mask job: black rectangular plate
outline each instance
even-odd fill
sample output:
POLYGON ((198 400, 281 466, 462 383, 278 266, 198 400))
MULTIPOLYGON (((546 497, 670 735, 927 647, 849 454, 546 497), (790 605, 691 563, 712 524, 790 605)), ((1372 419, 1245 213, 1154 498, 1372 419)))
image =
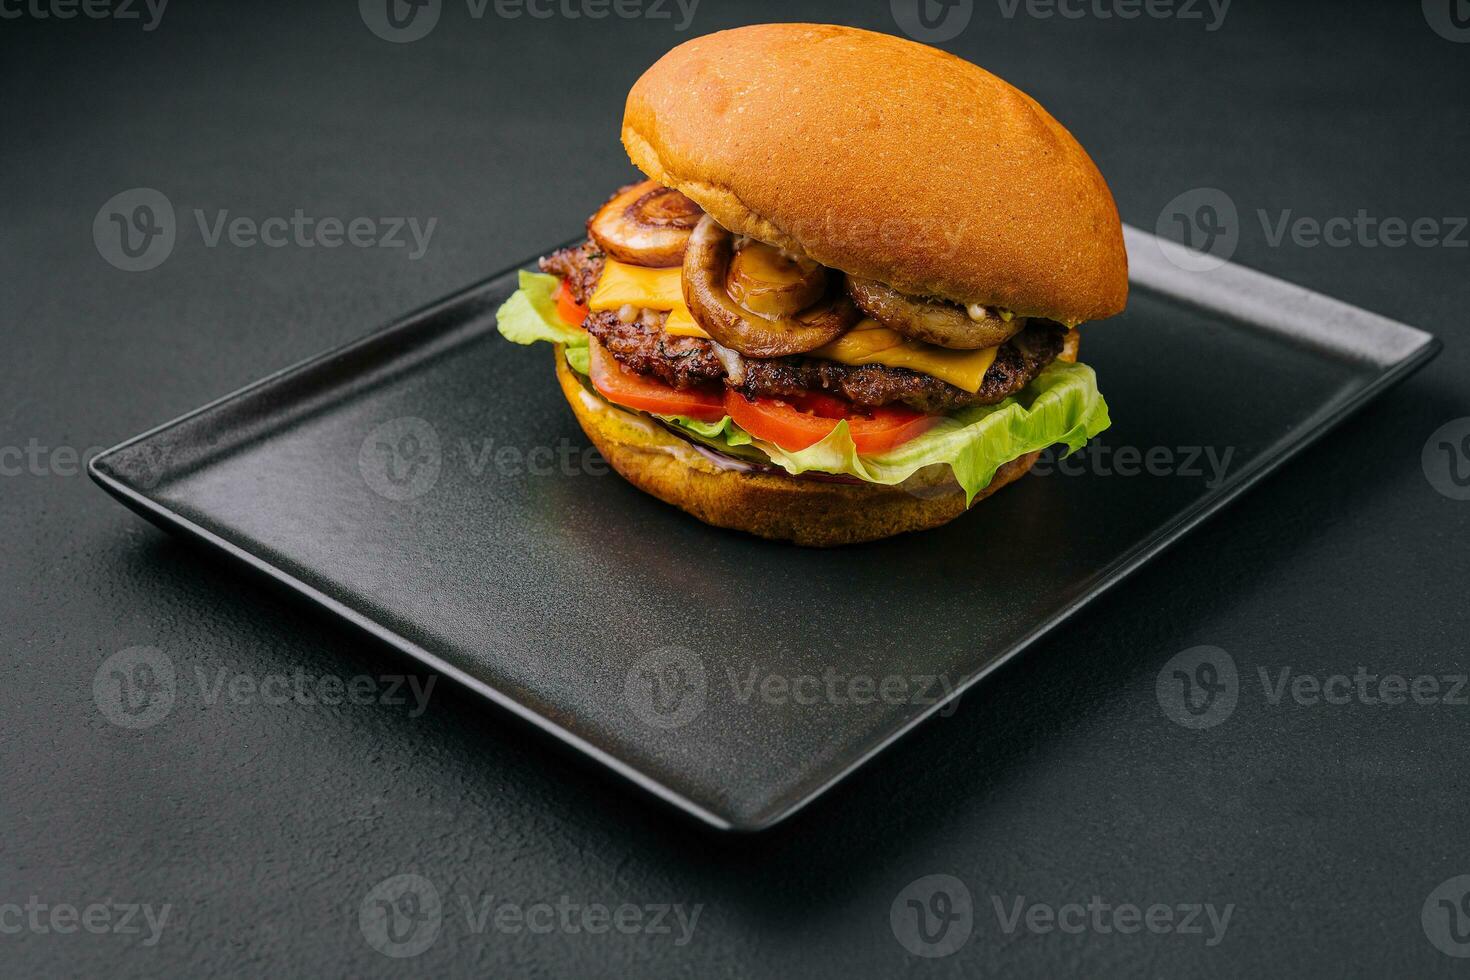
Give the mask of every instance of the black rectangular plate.
POLYGON ((835 551, 809 551, 707 527, 603 472, 552 381, 550 348, 509 345, 495 334, 493 311, 516 287, 515 271, 497 276, 355 342, 276 374, 96 457, 90 473, 106 490, 152 521, 211 543, 554 734, 667 800, 721 829, 760 830, 791 815, 941 706, 906 677, 942 676, 956 693, 979 680, 1430 357, 1440 346, 1431 335, 1234 265, 1189 273, 1193 253, 1129 228, 1134 296, 1123 318, 1086 329, 1085 360, 1096 368, 1116 424, 1099 440, 1113 450, 1022 481, 941 530, 835 551), (1175 452, 1157 471, 1180 469, 1191 446, 1232 453, 1227 477, 1116 474, 1124 447, 1175 452), (842 677, 834 698, 825 683, 797 680, 796 694, 761 696, 765 678, 819 678, 842 677), (888 677, 887 698, 867 697, 888 677))

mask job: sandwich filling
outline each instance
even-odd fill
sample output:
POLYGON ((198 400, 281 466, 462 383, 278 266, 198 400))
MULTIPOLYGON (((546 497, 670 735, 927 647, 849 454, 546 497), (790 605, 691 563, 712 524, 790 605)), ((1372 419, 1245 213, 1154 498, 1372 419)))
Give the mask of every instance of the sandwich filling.
POLYGON ((614 406, 654 416, 683 437, 721 453, 799 473, 821 473, 892 485, 927 467, 947 465, 970 499, 988 484, 1001 464, 1060 442, 1073 451, 1108 426, 1107 408, 1090 369, 1075 362, 1076 334, 1060 323, 972 304, 904 296, 879 283, 855 278, 725 231, 681 193, 647 182, 623 189, 589 221, 589 241, 541 259, 542 274, 522 273, 521 290, 497 312, 501 333, 516 343, 558 342, 591 391, 614 406))

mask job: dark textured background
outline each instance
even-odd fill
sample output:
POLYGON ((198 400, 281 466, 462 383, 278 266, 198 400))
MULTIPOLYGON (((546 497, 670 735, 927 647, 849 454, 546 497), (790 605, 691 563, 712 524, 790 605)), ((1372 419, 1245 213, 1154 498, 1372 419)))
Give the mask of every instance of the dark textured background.
MULTIPOLYGON (((1417 4, 1237 3, 1217 32, 1197 21, 1006 18, 995 3, 979 3, 971 27, 947 46, 1026 88, 1076 133, 1111 181, 1125 220, 1151 229, 1167 201, 1195 186, 1227 190, 1245 217, 1237 260, 1437 332, 1447 348, 1435 363, 964 700, 958 715, 927 725, 788 825, 758 837, 717 837, 466 694, 440 689, 420 719, 402 707, 266 705, 183 697, 163 723, 139 732, 111 726, 93 702, 92 679, 106 656, 135 644, 163 648, 184 673, 372 675, 412 669, 372 641, 126 514, 57 454, 111 444, 524 257, 567 235, 628 168, 616 138, 622 95, 646 64, 684 37, 666 20, 473 19, 453 1, 428 39, 394 46, 372 36, 352 3, 234 4, 175 1, 153 32, 121 20, 0 19, 0 324, 0 448, 44 447, 39 464, 0 477, 5 546, 0 604, 0 903, 170 902, 170 922, 154 947, 137 936, 0 932, 5 974, 387 973, 399 965, 368 946, 357 913, 371 886, 401 871, 425 874, 453 904, 437 943, 408 966, 435 974, 664 976, 1041 975, 1435 975, 1466 968, 1427 941, 1419 911, 1439 882, 1470 870, 1467 707, 1269 704, 1255 669, 1445 675, 1466 670, 1469 504, 1438 494, 1421 472, 1420 451, 1435 428, 1470 413, 1465 346, 1466 248, 1272 247, 1254 214, 1465 216, 1469 47, 1436 36, 1417 4), (206 248, 188 216, 194 207, 240 214, 439 217, 426 258, 386 249, 206 248), (991 898, 1237 905, 1224 943, 1208 949, 1200 936, 1004 934, 991 898), (693 941, 679 948, 668 936, 472 934, 456 900, 486 894, 497 902, 704 903, 693 941), (1172 654, 1200 643, 1228 649, 1243 671, 1241 706, 1223 726, 1193 733, 1168 722, 1155 699, 1155 675, 1172 654), (173 256, 150 273, 122 273, 99 258, 90 227, 104 200, 137 185, 163 190, 184 218, 173 256), (889 930, 889 905, 909 881, 938 872, 961 878, 977 901, 975 936, 946 960, 911 958, 889 930)), ((764 5, 702 0, 690 32, 800 15, 895 30, 886 2, 764 5)))

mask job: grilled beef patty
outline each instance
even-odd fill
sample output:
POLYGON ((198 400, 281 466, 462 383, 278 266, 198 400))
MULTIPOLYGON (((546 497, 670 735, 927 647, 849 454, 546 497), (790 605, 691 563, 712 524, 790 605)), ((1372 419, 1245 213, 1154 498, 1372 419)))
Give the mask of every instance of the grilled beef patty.
MULTIPOLYGON (((661 330, 662 315, 647 314, 628 324, 611 311, 592 313, 583 325, 624 368, 682 389, 722 382, 750 397, 789 397, 810 391, 835 395, 867 408, 900 402, 925 413, 944 414, 963 407, 998 403, 1022 389, 1062 352, 1067 329, 1051 321, 1035 320, 1000 348, 978 391, 972 393, 918 371, 881 365, 850 366, 829 360, 800 356, 765 359, 748 358, 727 350, 722 358, 713 342, 702 338, 669 336, 661 330)), ((556 252, 539 263, 543 271, 567 279, 572 297, 585 304, 602 273, 604 257, 593 242, 556 252)))
POLYGON ((998 403, 1021 389, 1062 352, 1066 328, 1048 321, 1035 321, 1001 348, 977 391, 972 393, 931 376, 908 369, 873 364, 853 366, 822 359, 798 356, 769 359, 746 358, 731 352, 725 358, 733 363, 728 369, 712 342, 701 338, 669 336, 646 318, 624 324, 614 312, 593 313, 583 325, 621 365, 637 374, 652 376, 676 388, 696 387, 722 381, 750 398, 791 396, 810 391, 832 394, 869 408, 899 402, 926 413, 944 414, 966 406, 998 403))
POLYGON ((581 245, 563 249, 541 259, 538 264, 543 273, 555 275, 567 281, 572 298, 579 304, 585 304, 595 288, 604 270, 605 256, 597 245, 589 239, 581 245))

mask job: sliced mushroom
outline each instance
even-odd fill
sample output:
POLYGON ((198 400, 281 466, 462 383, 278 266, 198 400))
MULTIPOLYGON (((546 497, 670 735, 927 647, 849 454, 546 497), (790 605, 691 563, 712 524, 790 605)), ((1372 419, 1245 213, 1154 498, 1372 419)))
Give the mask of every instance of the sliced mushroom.
POLYGON ((819 301, 827 291, 827 277, 822 266, 810 259, 790 257, 774 246, 751 240, 743 247, 737 249, 731 262, 726 284, 728 293, 740 306, 762 316, 779 316, 795 314, 819 301))
POLYGON ((703 215, 703 209, 678 191, 660 185, 653 181, 645 181, 622 190, 597 212, 588 223, 589 234, 606 253, 618 261, 648 267, 672 267, 680 265, 692 231, 703 215))
POLYGON ((858 307, 880 323, 912 339, 952 349, 979 349, 999 346, 1023 329, 1027 321, 1020 317, 1003 318, 996 310, 976 305, 965 307, 949 302, 910 297, 874 280, 846 276, 846 290, 858 307))
POLYGON ((761 315, 735 302, 727 288, 734 251, 732 235, 706 215, 695 229, 684 259, 682 282, 685 301, 694 319, 720 344, 749 357, 770 358, 811 352, 837 338, 860 319, 860 312, 842 291, 824 282, 823 298, 816 304, 794 315, 761 315))

